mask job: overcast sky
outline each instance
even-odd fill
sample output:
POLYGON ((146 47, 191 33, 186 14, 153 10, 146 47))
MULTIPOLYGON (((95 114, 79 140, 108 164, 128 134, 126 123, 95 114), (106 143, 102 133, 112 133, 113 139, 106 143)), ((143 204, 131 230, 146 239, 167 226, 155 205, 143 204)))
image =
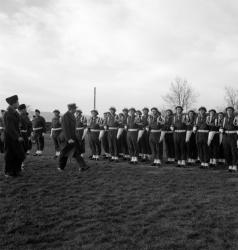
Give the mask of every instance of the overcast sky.
POLYGON ((134 106, 138 108, 156 106, 160 108, 165 106, 161 96, 167 93, 171 81, 177 76, 185 78, 190 82, 199 94, 196 106, 204 105, 208 107, 221 106, 224 102, 224 87, 228 85, 234 87, 238 86, 238 0, 222 0, 0 0, 0 108, 6 108, 5 98, 15 93, 19 95, 21 103, 26 103, 33 109, 38 108, 44 111, 51 111, 55 108, 65 111, 67 103, 74 102, 87 114, 93 106, 93 86, 97 87, 97 107, 101 113, 112 105, 119 108, 134 106))

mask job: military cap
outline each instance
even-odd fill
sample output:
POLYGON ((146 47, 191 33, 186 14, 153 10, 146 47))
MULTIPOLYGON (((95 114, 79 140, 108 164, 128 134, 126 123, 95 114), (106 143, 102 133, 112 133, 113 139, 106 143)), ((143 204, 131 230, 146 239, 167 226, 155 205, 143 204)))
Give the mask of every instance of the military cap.
POLYGON ((119 113, 119 116, 123 116, 124 118, 124 114, 123 113, 119 113))
POLYGON ((75 103, 72 103, 67 105, 68 107, 68 109, 77 109, 77 107, 75 103))
POLYGON ((94 111, 98 116, 98 111, 95 109, 94 109, 89 112, 93 113, 94 111))
POLYGON ((223 116, 224 114, 225 113, 221 111, 217 113, 219 114, 218 115, 222 114, 223 116))
POLYGON ((205 110, 203 111, 207 112, 206 108, 202 106, 202 107, 199 108, 198 111, 205 110))
POLYGON ((10 105, 11 105, 17 102, 18 100, 18 96, 17 95, 13 95, 13 96, 6 98, 6 102, 10 105))
POLYGON ((82 110, 81 109, 77 109, 76 112, 78 113, 82 113, 82 110))
POLYGON ((216 110, 215 109, 211 109, 210 108, 209 113, 212 112, 216 113, 216 110))
POLYGON ((36 109, 35 108, 35 113, 38 112, 36 113, 40 113, 40 110, 36 109))
POLYGON ((102 114, 107 115, 111 112, 106 111, 108 112, 105 112, 102 114))
POLYGON ((21 104, 20 106, 19 104, 18 110, 22 110, 26 109, 26 105, 25 104, 21 104))
POLYGON ((59 115, 60 111, 57 109, 56 109, 52 112, 54 113, 58 113, 59 115))
POLYGON ((142 112, 140 110, 136 110, 136 113, 140 114, 141 116, 142 114, 142 112))
POLYGON ((132 107, 132 108, 129 109, 129 112, 133 110, 135 113, 136 111, 136 109, 132 107))
POLYGON ((195 114, 197 113, 193 110, 189 110, 188 113, 192 113, 195 114))
POLYGON ((179 105, 175 107, 176 110, 180 108, 181 109, 183 110, 183 107, 179 105))
POLYGON ((142 110, 142 111, 146 110, 149 111, 149 108, 148 107, 144 107, 142 110))
POLYGON ((110 107, 109 110, 114 110, 116 113, 116 108, 114 107, 110 107))
POLYGON ((158 109, 156 107, 152 107, 151 110, 151 111, 156 110, 158 113, 158 109))
POLYGON ((230 110, 234 111, 234 108, 231 106, 229 106, 226 108, 226 112, 228 109, 232 109, 230 110))
POLYGON ((129 112, 127 111, 129 111, 128 108, 123 108, 122 112, 123 111, 129 112))
POLYGON ((172 113, 174 112, 170 109, 167 109, 166 112, 168 112, 172 113))

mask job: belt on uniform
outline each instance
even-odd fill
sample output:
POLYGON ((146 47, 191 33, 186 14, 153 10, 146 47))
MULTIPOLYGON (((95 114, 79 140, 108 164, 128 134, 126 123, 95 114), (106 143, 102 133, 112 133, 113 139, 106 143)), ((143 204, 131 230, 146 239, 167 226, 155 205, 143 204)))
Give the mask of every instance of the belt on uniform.
POLYGON ((128 129, 128 132, 137 132, 139 130, 137 129, 128 129))
POLYGON ((39 127, 37 128, 33 128, 33 131, 35 131, 43 129, 43 127, 39 127))
POLYGON ((196 132, 205 133, 209 133, 209 130, 199 130, 196 132))
POLYGON ((98 129, 92 129, 89 131, 94 132, 100 132, 100 130, 98 129))
POLYGON ((226 134, 233 134, 237 133, 237 131, 225 131, 226 134))
POLYGON ((172 131, 164 131, 169 134, 174 132, 172 131))
POLYGON ((84 130, 84 127, 79 127, 77 128, 75 129, 77 130, 84 130))
POLYGON ((52 131, 57 131, 62 130, 62 128, 52 128, 52 131))
POLYGON ((187 131, 185 130, 175 130, 176 133, 185 133, 187 131))
POLYGON ((153 129, 149 132, 155 133, 158 132, 161 132, 161 130, 158 130, 153 129))
POLYGON ((20 130, 21 133, 27 133, 27 130, 20 130))
POLYGON ((117 130, 119 128, 115 127, 109 127, 109 130, 117 130))

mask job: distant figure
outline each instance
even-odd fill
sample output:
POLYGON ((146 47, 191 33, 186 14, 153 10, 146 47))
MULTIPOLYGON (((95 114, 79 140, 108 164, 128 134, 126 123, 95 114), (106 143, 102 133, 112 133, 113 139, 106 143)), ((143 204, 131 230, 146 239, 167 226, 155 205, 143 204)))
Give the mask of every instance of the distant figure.
POLYGON ((18 96, 16 95, 6 98, 6 100, 9 105, 4 115, 4 120, 5 128, 4 132, 5 140, 5 176, 7 177, 11 176, 15 177, 20 175, 21 171, 21 165, 25 158, 25 154, 22 142, 23 143, 24 140, 21 135, 19 126, 20 124, 20 119, 19 115, 16 110, 19 107, 18 96))
POLYGON ((40 115, 40 112, 37 108, 35 111, 35 117, 32 122, 33 128, 33 135, 35 142, 36 140, 37 149, 35 154, 33 155, 36 156, 41 156, 43 152, 44 148, 44 136, 46 132, 46 123, 44 118, 40 115))
POLYGON ((60 138, 61 136, 61 143, 62 149, 60 153, 59 160, 59 165, 58 169, 59 171, 63 171, 66 167, 67 161, 70 156, 73 156, 76 160, 79 165, 79 171, 83 171, 87 169, 88 169, 88 167, 85 162, 84 160, 81 156, 81 150, 77 140, 76 133, 76 119, 74 115, 76 111, 77 107, 75 103, 68 105, 68 110, 62 117, 61 122, 62 130, 60 138))
POLYGON ((60 153, 60 139, 59 139, 61 131, 62 131, 61 124, 60 111, 56 109, 56 110, 53 111, 54 117, 52 118, 51 127, 51 133, 50 135, 53 141, 55 149, 55 154, 54 158, 55 158, 59 157, 60 153))
POLYGON ((0 153, 4 153, 4 123, 3 118, 5 111, 6 110, 1 110, 0 125, 0 153))

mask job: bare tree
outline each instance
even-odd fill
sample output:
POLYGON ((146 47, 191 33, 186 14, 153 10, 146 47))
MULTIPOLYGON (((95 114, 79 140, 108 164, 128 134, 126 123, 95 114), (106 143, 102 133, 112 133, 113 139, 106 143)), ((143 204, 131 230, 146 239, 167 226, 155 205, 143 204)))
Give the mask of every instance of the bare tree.
POLYGON ((232 88, 234 87, 226 86, 225 89, 225 100, 227 105, 230 106, 231 106, 236 109, 238 106, 238 89, 232 88))
POLYGON ((189 108, 190 108, 192 104, 196 103, 196 98, 197 100, 198 95, 192 87, 190 83, 185 79, 179 78, 181 77, 176 77, 175 79, 171 84, 169 92, 164 97, 163 95, 163 99, 170 108, 174 108, 179 105, 180 107, 181 105, 186 112, 189 108))

